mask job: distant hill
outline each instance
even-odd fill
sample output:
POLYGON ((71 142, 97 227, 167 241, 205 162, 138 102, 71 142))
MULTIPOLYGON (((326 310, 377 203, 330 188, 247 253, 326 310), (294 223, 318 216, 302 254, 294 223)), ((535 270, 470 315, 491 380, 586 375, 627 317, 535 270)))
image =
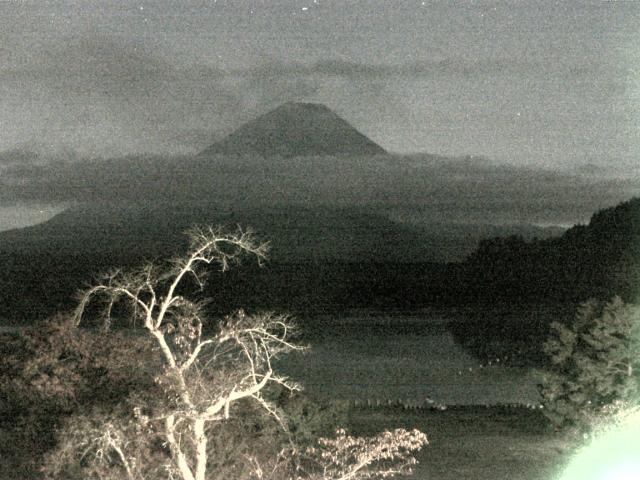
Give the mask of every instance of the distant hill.
MULTIPOLYGON (((296 301, 309 308, 308 295, 318 296, 321 291, 352 288, 345 279, 319 280, 316 275, 334 275, 321 265, 345 265, 337 270, 351 275, 348 264, 354 263, 399 265, 405 262, 424 262, 432 259, 432 250, 419 231, 393 222, 381 216, 349 208, 319 208, 289 207, 231 211, 209 203, 175 203, 148 205, 82 205, 66 211, 39 225, 0 233, 0 266, 3 272, 0 284, 6 300, 0 307, 0 316, 21 324, 72 306, 71 295, 88 282, 96 274, 113 268, 137 265, 145 261, 158 261, 184 252, 187 240, 183 232, 195 224, 221 226, 228 231, 240 226, 255 229, 258 238, 270 242, 269 265, 260 272, 263 286, 255 284, 256 272, 239 279, 239 284, 224 280, 228 295, 216 300, 217 306, 232 301, 245 302, 247 298, 263 290, 268 293, 254 304, 264 309, 273 309, 282 302, 296 301), (272 300, 274 284, 280 284, 278 298, 272 300), (277 264, 298 264, 307 266, 288 269, 277 264), (303 290, 305 295, 292 293, 303 290)), ((313 305, 330 305, 332 300, 317 300, 313 305)), ((348 299, 352 296, 345 293, 342 297, 348 299)))
POLYGON ((628 301, 637 301, 640 297, 640 198, 633 198, 614 207, 603 209, 592 216, 588 225, 578 225, 568 229, 561 237, 530 241, 518 236, 488 239, 481 241, 476 251, 468 257, 466 264, 473 273, 472 282, 479 296, 495 301, 497 297, 519 301, 528 299, 547 298, 567 302, 580 302, 592 296, 607 300, 614 295, 619 295, 628 301))
POLYGON ((240 283, 224 282, 229 290, 216 303, 220 305, 230 301, 245 302, 248 296, 261 294, 253 304, 267 309, 337 308, 346 305, 370 306, 374 303, 389 308, 400 303, 409 304, 427 297, 426 288, 440 288, 441 282, 425 279, 423 271, 434 261, 455 260, 472 250, 481 236, 514 230, 443 225, 422 227, 393 221, 374 209, 351 207, 327 207, 275 206, 246 209, 228 209, 211 202, 184 199, 166 203, 78 205, 39 225, 0 233, 0 266, 3 272, 0 284, 5 300, 0 307, 0 315, 21 324, 71 306, 70 295, 99 272, 120 266, 139 265, 143 260, 156 261, 182 252, 187 242, 183 232, 194 224, 221 226, 234 230, 238 225, 254 228, 259 238, 270 242, 269 265, 261 271, 238 279, 240 283), (260 285, 254 283, 257 274, 261 277, 260 285))
POLYGON ((22 252, 31 253, 51 251, 57 255, 82 253, 89 255, 109 254, 114 262, 128 258, 150 258, 171 253, 185 245, 184 231, 196 224, 218 226, 233 231, 238 225, 255 230, 261 238, 271 242, 270 260, 278 262, 339 261, 422 261, 431 256, 416 229, 393 222, 384 217, 355 208, 256 207, 249 209, 235 209, 224 208, 212 202, 177 201, 172 203, 79 205, 57 215, 48 221, 28 228, 0 232, 0 240, 6 252, 22 252), (401 249, 395 248, 399 244, 406 245, 401 249))
POLYGON ((525 239, 542 238, 561 234, 563 229, 537 227, 530 225, 484 225, 453 223, 428 223, 423 225, 391 219, 384 209, 376 206, 327 206, 275 205, 259 207, 229 208, 210 200, 176 199, 170 202, 79 204, 40 224, 24 228, 0 232, 1 254, 22 253, 32 255, 49 252, 53 255, 76 255, 97 256, 108 254, 114 263, 129 258, 150 258, 166 255, 184 246, 185 238, 183 232, 194 225, 211 225, 234 229, 239 225, 254 229, 263 238, 271 243, 270 260, 277 263, 308 262, 407 262, 411 263, 460 261, 474 250, 482 239, 516 234, 525 239))
POLYGON ((376 155, 386 153, 384 149, 358 131, 346 121, 323 104, 289 102, 243 125, 227 137, 204 150, 200 155, 259 155, 265 157, 281 156, 286 158, 311 156, 376 155))
POLYGON ((459 302, 468 304, 463 321, 451 323, 449 327, 456 339, 485 361, 509 357, 513 362, 543 365, 547 361, 542 346, 550 332, 550 324, 555 321, 570 323, 575 320, 575 313, 579 304, 590 298, 608 301, 617 294, 626 302, 638 302, 640 298, 640 198, 633 198, 614 207, 604 209, 594 214, 588 224, 574 226, 559 237, 529 241, 519 236, 498 237, 481 241, 479 246, 461 266, 459 286, 459 302))

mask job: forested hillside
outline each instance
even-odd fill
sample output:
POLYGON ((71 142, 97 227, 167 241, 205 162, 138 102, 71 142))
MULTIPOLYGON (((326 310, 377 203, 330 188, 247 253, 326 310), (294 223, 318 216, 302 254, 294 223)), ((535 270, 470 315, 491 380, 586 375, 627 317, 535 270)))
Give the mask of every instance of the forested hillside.
POLYGON ((591 297, 606 301, 617 295, 627 302, 638 302, 640 290, 640 198, 634 198, 616 206, 596 212, 587 225, 578 225, 566 231, 561 237, 529 241, 517 236, 483 240, 476 251, 460 266, 460 305, 464 304, 462 320, 451 325, 451 329, 458 339, 480 356, 487 359, 505 356, 527 363, 544 361, 541 346, 549 333, 549 326, 553 321, 572 322, 577 305, 591 297))
POLYGON ((616 294, 629 301, 638 297, 640 282, 640 198, 634 198, 617 206, 601 210, 593 215, 588 225, 578 225, 568 230, 560 237, 541 240, 526 241, 518 236, 481 240, 478 249, 465 260, 470 276, 469 290, 479 299, 484 298, 493 303, 498 299, 515 302, 542 299, 569 302, 581 301, 589 297, 608 298, 616 294))

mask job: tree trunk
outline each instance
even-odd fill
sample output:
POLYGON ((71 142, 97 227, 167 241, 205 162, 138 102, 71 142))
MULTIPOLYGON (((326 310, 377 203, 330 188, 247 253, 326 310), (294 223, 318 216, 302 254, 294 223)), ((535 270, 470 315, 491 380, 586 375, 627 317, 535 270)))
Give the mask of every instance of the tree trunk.
POLYGON ((182 480, 196 480, 189 466, 185 456, 175 436, 175 419, 173 415, 169 415, 165 421, 166 435, 174 460, 182 478, 182 480))
POLYGON ((195 480, 205 480, 206 469, 207 465, 207 438, 205 432, 205 420, 201 419, 196 419, 193 424, 194 434, 194 438, 196 446, 196 467, 195 480))

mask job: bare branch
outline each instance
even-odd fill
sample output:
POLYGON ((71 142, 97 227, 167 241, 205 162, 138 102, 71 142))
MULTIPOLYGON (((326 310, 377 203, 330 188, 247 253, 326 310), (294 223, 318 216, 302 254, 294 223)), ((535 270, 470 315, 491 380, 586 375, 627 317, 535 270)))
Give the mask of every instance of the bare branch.
POLYGON ((253 238, 251 232, 243 232, 239 229, 238 233, 229 235, 223 234, 209 227, 208 229, 195 228, 188 233, 191 239, 191 245, 186 260, 178 260, 172 281, 162 302, 156 320, 156 328, 160 327, 167 311, 173 300, 177 288, 187 274, 193 275, 197 282, 202 286, 201 280, 195 269, 199 263, 210 264, 215 261, 220 264, 223 271, 227 270, 230 262, 237 259, 243 253, 253 254, 260 262, 266 257, 267 245, 256 243, 253 238), (220 245, 229 245, 234 249, 226 252, 220 245))
MULTIPOLYGON (((243 398, 250 397, 264 388, 271 378, 272 373, 271 371, 266 373, 260 382, 256 383, 250 387, 246 389, 238 391, 233 390, 225 397, 221 398, 216 402, 211 405, 203 412, 201 416, 206 419, 210 419, 214 417, 224 408, 227 413, 230 405, 234 402, 243 398)), ((225 417, 228 418, 228 413, 225 417)))
MULTIPOLYGON (((250 231, 239 230, 233 234, 224 234, 212 228, 200 228, 190 231, 190 246, 185 256, 161 268, 150 265, 128 273, 116 270, 104 276, 100 282, 83 293, 75 313, 75 322, 80 323, 90 302, 98 298, 105 300, 105 323, 109 320, 119 301, 132 308, 132 320, 143 319, 146 332, 156 343, 162 368, 154 378, 160 388, 159 411, 142 414, 140 407, 134 415, 137 435, 152 428, 155 436, 170 452, 170 460, 155 467, 164 468, 170 477, 182 480, 205 480, 207 476, 207 434, 210 424, 228 419, 233 405, 244 399, 254 401, 286 430, 286 425, 279 410, 263 395, 268 384, 277 384, 289 390, 301 389, 298 385, 274 373, 272 360, 284 353, 306 349, 291 339, 296 328, 288 317, 268 314, 250 316, 241 310, 221 321, 217 334, 203 339, 204 308, 202 303, 191 301, 183 291, 185 278, 192 277, 201 288, 206 276, 205 267, 217 264, 224 272, 244 254, 255 257, 260 264, 266 255, 267 245, 255 242, 250 231)), ((427 441, 415 433, 386 434, 369 441, 354 439, 340 433, 335 440, 324 439, 320 449, 327 455, 320 457, 317 466, 328 478, 344 480, 383 477, 406 472, 413 458, 407 454, 427 441), (386 465, 387 460, 400 460, 400 465, 386 465), (375 461, 384 464, 376 469, 370 468, 375 461)), ((118 468, 125 469, 128 480, 141 480, 143 476, 136 473, 137 461, 144 462, 139 450, 138 457, 128 457, 124 437, 115 430, 104 430, 99 448, 82 446, 86 454, 93 453, 100 458, 117 458, 118 468)), ((274 474, 282 463, 280 458, 270 473, 274 474)), ((254 465, 259 471, 259 463, 253 458, 254 465)))
POLYGON ((199 342, 187 360, 180 366, 180 370, 183 372, 189 369, 189 368, 197 359, 203 347, 207 345, 214 344, 216 340, 210 339, 205 341, 199 342))

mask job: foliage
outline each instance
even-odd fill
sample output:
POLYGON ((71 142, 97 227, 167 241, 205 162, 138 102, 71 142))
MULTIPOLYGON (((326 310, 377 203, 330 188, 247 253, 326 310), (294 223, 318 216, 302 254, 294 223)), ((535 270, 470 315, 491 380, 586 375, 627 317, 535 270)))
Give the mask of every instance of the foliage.
POLYGON ((617 294, 626 302, 640 302, 640 198, 633 198, 614 207, 601 210, 593 215, 588 225, 577 225, 569 229, 560 237, 527 241, 519 236, 484 239, 460 267, 461 271, 456 308, 464 307, 460 297, 470 307, 460 322, 451 322, 449 327, 456 339, 484 360, 505 356, 539 366, 545 365, 545 357, 541 353, 552 322, 572 318, 578 305, 588 298, 606 300, 617 294))
POLYGON ((151 344, 144 338, 120 331, 107 335, 93 330, 76 328, 73 316, 60 314, 38 325, 24 331, 17 341, 21 346, 14 346, 7 362, 13 369, 13 385, 24 393, 29 392, 29 398, 42 408, 43 403, 55 404, 57 408, 70 411, 93 401, 96 397, 118 401, 128 395, 132 390, 144 388, 150 384, 144 368, 130 369, 131 362, 151 356, 151 344))
POLYGON ((582 431, 590 430, 595 418, 606 413, 616 401, 636 403, 640 400, 640 308, 634 305, 625 304, 618 296, 606 305, 593 299, 582 304, 576 313, 575 320, 567 326, 558 322, 552 323, 552 334, 544 345, 544 351, 550 357, 551 367, 542 373, 540 390, 543 400, 545 416, 557 427, 570 426, 582 431))
MULTIPOLYGON (((76 328, 72 316, 60 314, 40 324, 13 335, 5 335, 1 342, 3 360, 0 366, 0 437, 11 441, 1 441, 0 454, 3 459, 2 466, 23 472, 20 476, 27 479, 36 471, 45 453, 55 446, 55 431, 71 415, 96 405, 105 407, 119 403, 135 392, 153 387, 153 379, 144 368, 130 369, 132 362, 143 366, 150 353, 150 346, 146 339, 116 332, 106 336, 100 331, 76 328)), ((1 468, 0 477, 5 477, 1 468)))
POLYGON ((282 393, 278 403, 284 414, 287 430, 295 444, 301 446, 311 446, 318 438, 327 437, 335 433, 336 425, 345 425, 348 420, 348 403, 337 400, 331 402, 321 401, 311 397, 303 391, 299 391, 291 393, 282 393))
POLYGON ((317 465, 315 478, 322 479, 371 479, 388 478, 412 472, 411 467, 417 462, 412 455, 414 451, 421 449, 428 442, 425 434, 417 430, 407 431, 403 429, 397 429, 393 431, 385 431, 375 436, 369 438, 355 437, 348 435, 343 429, 337 429, 335 438, 320 438, 317 447, 312 447, 307 450, 307 454, 313 457, 317 465))
POLYGON ((465 263, 469 272, 468 284, 464 286, 466 293, 480 301, 488 299, 493 303, 498 299, 504 301, 537 301, 541 299, 577 303, 589 297, 604 299, 618 294, 626 301, 635 301, 640 295, 640 198, 633 198, 614 207, 601 210, 593 215, 588 225, 575 225, 558 238, 538 239, 528 242, 521 237, 494 238, 481 241, 476 251, 469 256, 465 263))
MULTIPOLYGON (((147 478, 198 480, 221 478, 265 478, 265 471, 279 477, 302 478, 300 474, 313 478, 361 478, 394 473, 406 473, 413 462, 411 453, 427 442, 422 433, 399 430, 369 440, 353 439, 342 434, 335 440, 322 440, 318 450, 307 445, 318 429, 309 420, 321 418, 316 410, 296 415, 295 410, 279 404, 277 390, 294 391, 299 387, 273 370, 272 360, 289 351, 304 349, 294 340, 295 326, 287 316, 269 314, 249 315, 241 309, 215 325, 208 325, 204 302, 189 299, 190 286, 204 286, 207 265, 218 264, 224 272, 245 253, 263 259, 267 246, 255 242, 250 233, 224 234, 212 229, 191 231, 191 244, 187 254, 164 265, 148 265, 133 271, 112 271, 83 293, 75 317, 78 324, 85 322, 98 298, 103 300, 102 323, 107 332, 120 317, 127 317, 155 347, 140 365, 129 365, 129 373, 139 370, 151 375, 152 385, 132 392, 118 402, 87 408, 68 418, 59 432, 57 449, 48 456, 44 471, 48 478, 84 478, 141 480, 147 478), (342 460, 329 468, 326 461, 333 454, 342 460), (303 462, 312 467, 301 471, 303 462), (317 460, 311 461, 315 452, 320 452, 317 460)), ((56 383, 57 371, 43 382, 48 388, 56 383)))

